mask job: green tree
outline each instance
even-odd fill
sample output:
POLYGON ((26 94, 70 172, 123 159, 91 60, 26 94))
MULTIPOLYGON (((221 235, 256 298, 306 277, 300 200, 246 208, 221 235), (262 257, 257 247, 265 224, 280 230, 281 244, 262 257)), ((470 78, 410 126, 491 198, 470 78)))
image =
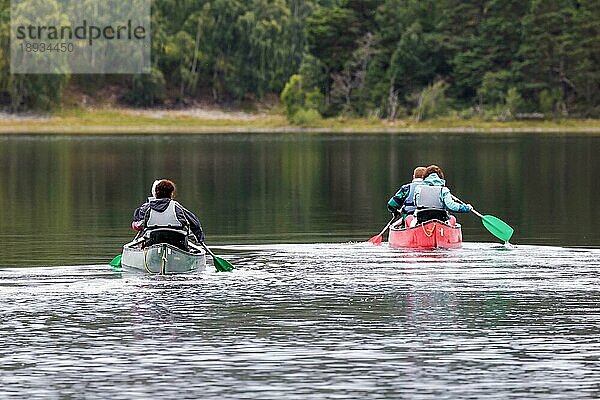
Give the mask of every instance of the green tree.
POLYGON ((518 75, 527 98, 534 100, 530 107, 540 110, 540 94, 545 90, 549 93, 559 92, 560 102, 566 105, 571 102, 576 94, 576 88, 573 82, 573 60, 570 56, 569 40, 572 34, 574 9, 572 0, 532 0, 530 9, 523 21, 523 41, 519 50, 520 62, 515 65, 515 70, 518 75))
POLYGON ((327 103, 329 103, 329 96, 332 83, 331 73, 343 70, 345 62, 350 58, 356 42, 360 36, 361 25, 357 15, 353 10, 338 6, 331 8, 320 7, 306 20, 305 31, 308 52, 320 62, 324 68, 322 77, 314 77, 315 80, 323 80, 325 84, 323 88, 327 103))
POLYGON ((377 52, 367 74, 367 86, 371 88, 370 97, 371 107, 380 109, 380 115, 395 118, 398 107, 411 105, 410 95, 423 89, 438 77, 444 77, 448 71, 445 40, 438 32, 442 10, 438 0, 386 0, 378 9, 374 18, 377 24, 376 34, 378 45, 377 52))
POLYGON ((281 94, 281 99, 283 104, 285 108, 286 115, 290 118, 300 109, 304 106, 305 94, 302 85, 302 75, 292 75, 289 80, 286 84, 281 94))
POLYGON ((323 99, 319 90, 313 87, 308 91, 306 87, 302 76, 296 74, 291 76, 289 80, 286 84, 281 94, 281 99, 288 119, 293 120, 298 113, 302 112, 302 115, 307 115, 306 111, 311 111, 310 116, 314 116, 315 112, 319 114, 318 110, 323 106, 323 99))
POLYGON ((600 116, 600 2, 593 0, 581 0, 576 2, 573 18, 572 33, 566 40, 566 45, 571 59, 572 73, 570 73, 571 81, 575 89, 576 96, 572 109, 582 116, 600 116))
MULTIPOLYGON (((61 107, 63 91, 70 77, 68 74, 10 74, 10 1, 3 0, 0 5, 0 92, 5 100, 5 105, 10 111, 43 110, 43 111, 61 107)), ((44 10, 32 9, 28 3, 19 3, 20 13, 25 19, 30 15, 52 16, 55 20, 59 18, 57 5, 55 1, 49 1, 44 4, 44 10)))
POLYGON ((483 77, 481 85, 478 90, 479 101, 483 105, 488 105, 493 106, 501 104, 505 102, 507 92, 513 80, 511 72, 507 70, 502 70, 497 72, 488 72, 483 77))
POLYGON ((505 100, 507 108, 513 117, 524 109, 524 101, 517 88, 511 87, 507 92, 505 100))
POLYGON ((445 94, 448 88, 448 84, 443 81, 439 81, 428 86, 418 93, 413 96, 413 97, 416 102, 416 106, 413 112, 413 115, 416 121, 420 121, 444 114, 447 110, 447 100, 445 94))
POLYGON ((445 5, 444 30, 444 36, 449 39, 449 45, 452 55, 449 61, 452 68, 450 79, 452 86, 449 94, 466 104, 473 102, 486 74, 511 69, 521 41, 521 21, 527 10, 527 3, 519 0, 472 0, 466 1, 446 0, 445 5))
POLYGON ((150 106, 162 103, 166 96, 166 83, 162 72, 158 69, 153 67, 150 74, 137 74, 132 76, 131 81, 131 86, 124 96, 124 101, 132 105, 141 106, 150 106))

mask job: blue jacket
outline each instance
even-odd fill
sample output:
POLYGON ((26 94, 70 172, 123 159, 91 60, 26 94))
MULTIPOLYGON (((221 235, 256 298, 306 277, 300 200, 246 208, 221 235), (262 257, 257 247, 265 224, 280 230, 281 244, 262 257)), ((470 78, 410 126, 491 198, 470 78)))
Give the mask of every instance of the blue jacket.
POLYGON ((414 195, 416 191, 416 187, 424 181, 420 178, 415 178, 412 182, 404 185, 400 188, 392 198, 388 201, 387 206, 388 210, 392 213, 400 211, 405 214, 412 213, 416 209, 416 205, 414 195))
MULTIPOLYGON (((459 213, 466 213, 471 211, 471 207, 465 204, 460 203, 454 200, 449 189, 445 185, 445 180, 440 178, 436 173, 432 173, 423 181, 423 185, 436 186, 441 186, 440 199, 441 202, 447 210, 459 213)), ((421 190, 422 185, 419 185, 415 191, 415 204, 419 205, 419 198, 421 190)))

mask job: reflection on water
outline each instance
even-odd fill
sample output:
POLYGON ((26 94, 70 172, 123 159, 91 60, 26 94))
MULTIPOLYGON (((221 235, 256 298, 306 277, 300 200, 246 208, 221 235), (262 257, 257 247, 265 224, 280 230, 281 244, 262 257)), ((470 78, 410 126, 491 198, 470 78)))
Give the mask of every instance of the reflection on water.
MULTIPOLYGON (((386 201, 408 179, 415 165, 437 163, 443 167, 453 193, 476 206, 481 213, 499 216, 516 228, 514 243, 581 246, 600 246, 595 224, 600 215, 595 199, 600 198, 600 186, 595 184, 595 173, 599 168, 600 137, 544 136, 361 135, 343 136, 319 135, 241 135, 76 137, 20 136, 0 138, 0 243, 3 266, 64 265, 99 263, 109 261, 132 236, 129 226, 132 210, 144 200, 154 179, 168 176, 178 183, 180 201, 200 216, 211 244, 306 242, 341 242, 366 239, 379 232, 387 220, 386 201)), ((465 240, 475 242, 494 240, 473 214, 461 217, 465 240)))
POLYGON ((600 360, 599 251, 526 246, 509 249, 489 244, 468 244, 461 250, 413 252, 361 244, 228 245, 215 249, 239 267, 234 272, 165 277, 111 271, 107 265, 4 269, 0 273, 0 332, 6 343, 0 350, 0 377, 4 398, 207 398, 379 399, 489 398, 496 399, 597 398, 600 360))
POLYGON ((0 268, 0 332, 6 343, 0 350, 2 398, 249 398, 370 398, 497 398, 597 398, 600 376, 599 251, 524 245, 600 246, 594 223, 600 219, 594 200, 599 198, 599 186, 594 184, 600 137, 372 135, 364 136, 208 135, 204 136, 74 137, 0 137, 0 266, 26 266, 31 268, 0 268), (106 264, 132 236, 129 225, 132 210, 144 200, 153 179, 169 176, 179 184, 179 200, 201 216, 210 244, 238 267, 234 272, 165 277, 111 271, 106 264), (473 214, 461 218, 466 247, 450 251, 406 251, 353 243, 374 236, 387 221, 385 202, 417 165, 435 163, 444 167, 451 190, 480 211, 499 216, 516 228, 513 250, 485 242, 495 241, 473 214))

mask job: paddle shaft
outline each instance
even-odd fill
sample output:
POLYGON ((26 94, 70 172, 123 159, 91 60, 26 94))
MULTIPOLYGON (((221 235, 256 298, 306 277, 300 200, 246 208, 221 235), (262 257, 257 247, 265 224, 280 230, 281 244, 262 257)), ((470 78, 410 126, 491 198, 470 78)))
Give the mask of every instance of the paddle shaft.
MULTIPOLYGON (((483 215, 476 210, 471 206, 471 212, 473 213, 477 216, 483 219, 484 217, 483 215)), ((452 196, 454 200, 460 203, 465 204, 467 204, 464 202, 458 198, 454 196, 452 196)))
MULTIPOLYGON (((205 242, 199 242, 203 249, 213 257, 213 258, 216 257, 212 251, 203 243, 205 242)), ((188 241, 188 245, 193 248, 197 250, 200 250, 200 246, 199 248, 195 243, 189 242, 188 241)))
POLYGON ((231 263, 224 259, 216 256, 205 244, 204 242, 200 242, 200 243, 205 250, 212 256, 214 265, 218 272, 228 272, 233 271, 234 267, 231 263))
POLYGON ((483 215, 474 209, 472 207, 471 212, 472 212, 476 215, 481 218, 483 218, 483 215))
MULTIPOLYGON (((498 238, 505 241, 507 244, 515 230, 503 221, 496 217, 489 215, 483 215, 478 212, 475 209, 471 208, 471 212, 472 212, 481 219, 484 226, 488 231, 498 238)), ((454 196, 452 196, 455 201, 465 204, 464 202, 454 196)))
POLYGON ((201 246, 214 258, 216 258, 215 254, 206 246, 204 242, 200 242, 201 246))
MULTIPOLYGON (((477 211, 471 206, 471 212, 472 212, 476 215, 481 218, 483 218, 483 215, 477 211)), ((466 204, 464 205, 468 204, 464 202, 458 198, 456 196, 452 195, 452 198, 456 201, 462 204, 466 204)))
POLYGON ((396 220, 395 215, 388 223, 380 233, 380 234, 376 236, 381 236, 388 230, 391 225, 395 220, 395 218, 396 220))

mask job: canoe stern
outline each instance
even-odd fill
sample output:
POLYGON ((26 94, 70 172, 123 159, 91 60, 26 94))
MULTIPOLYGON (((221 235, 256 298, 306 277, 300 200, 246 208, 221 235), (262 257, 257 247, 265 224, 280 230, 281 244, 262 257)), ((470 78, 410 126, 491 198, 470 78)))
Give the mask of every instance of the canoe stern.
POLYGON ((444 222, 437 220, 432 220, 408 229, 391 228, 389 235, 389 245, 393 248, 419 248, 423 249, 444 248, 457 248, 462 246, 462 232, 460 223, 453 226, 451 226, 444 222))
POLYGON ((193 253, 182 250, 174 246, 167 244, 157 244, 141 249, 142 248, 124 246, 121 262, 123 266, 141 270, 153 274, 168 274, 189 273, 205 269, 206 265, 206 257, 204 252, 193 253))

